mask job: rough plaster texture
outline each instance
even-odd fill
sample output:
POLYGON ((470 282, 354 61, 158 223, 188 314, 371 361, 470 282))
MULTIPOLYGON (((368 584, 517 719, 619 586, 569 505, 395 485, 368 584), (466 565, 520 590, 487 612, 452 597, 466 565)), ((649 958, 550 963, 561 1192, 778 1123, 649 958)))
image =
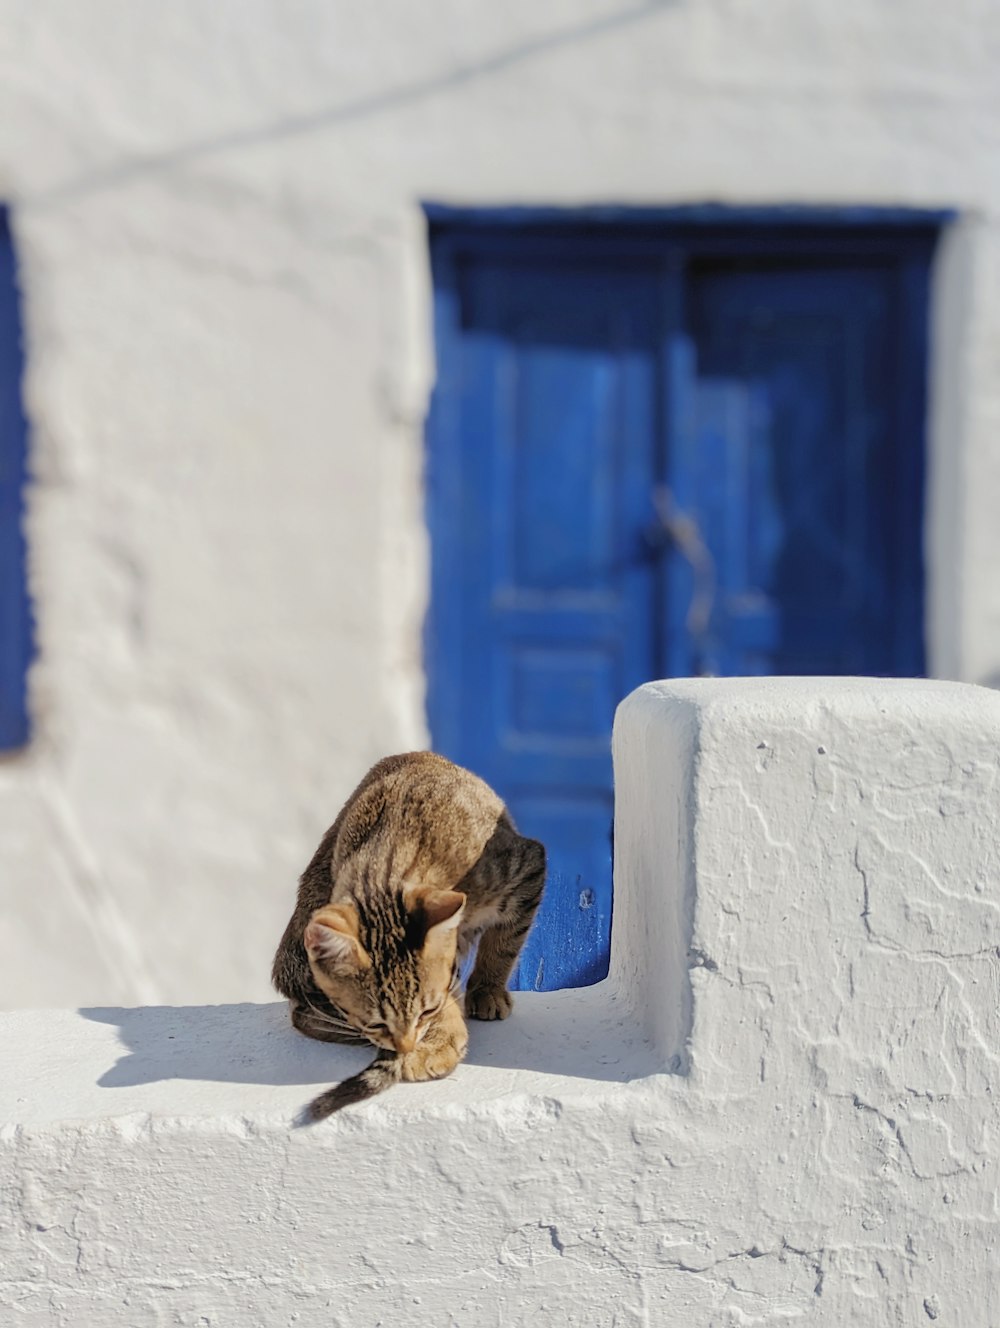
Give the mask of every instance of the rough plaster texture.
POLYGON ((1000 699, 984 689, 932 683, 709 681, 649 684, 620 707, 616 735, 618 885, 612 977, 589 991, 521 995, 507 1024, 474 1027, 469 1062, 441 1084, 405 1087, 311 1129, 291 1129, 292 1117, 317 1086, 359 1068, 364 1054, 298 1039, 277 1005, 16 1012, 0 1017, 6 1071, 0 1086, 4 1188, 0 1235, 0 1303, 11 1326, 294 1325, 551 1325, 737 1328, 795 1321, 880 1328, 938 1323, 988 1328, 1000 1321, 997 1269, 999 909, 997 824, 1000 699))
POLYGON ((20 255, 28 347, 27 403, 33 429, 28 524, 40 653, 31 688, 34 744, 0 764, 0 860, 5 898, 0 1005, 266 999, 266 966, 299 868, 358 774, 377 756, 424 742, 420 629, 427 584, 421 498, 422 424, 433 367, 422 198, 465 203, 861 203, 958 207, 937 273, 928 536, 930 648, 935 673, 981 681, 1000 672, 1000 580, 996 579, 1000 330, 1000 8, 983 0, 770 0, 571 0, 372 5, 361 0, 177 0, 161 5, 113 0, 0 0, 0 199, 9 204, 20 255))

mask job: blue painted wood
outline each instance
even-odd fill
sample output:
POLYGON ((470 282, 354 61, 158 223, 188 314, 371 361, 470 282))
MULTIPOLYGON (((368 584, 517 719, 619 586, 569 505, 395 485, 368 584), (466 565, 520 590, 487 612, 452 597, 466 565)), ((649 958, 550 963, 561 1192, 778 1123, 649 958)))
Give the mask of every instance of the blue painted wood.
POLYGON ((885 540, 893 598, 893 657, 898 674, 920 676, 925 672, 924 611, 925 569, 923 551, 925 465, 923 440, 927 410, 927 380, 925 368, 928 359, 930 291, 930 264, 925 253, 902 254, 894 274, 892 347, 889 359, 890 380, 896 389, 888 395, 891 416, 888 465, 894 490, 894 501, 887 506, 885 540))
POLYGON ((432 602, 427 624, 428 710, 434 747, 482 774, 506 798, 523 829, 547 842, 552 867, 545 905, 516 977, 520 986, 546 989, 595 981, 606 973, 610 922, 611 719, 620 697, 646 678, 704 672, 920 673, 923 669, 921 528, 927 276, 939 214, 860 214, 831 229, 829 214, 748 226, 712 211, 692 219, 587 214, 576 228, 564 214, 438 214, 432 229, 438 374, 428 429, 428 517, 432 541, 432 602), (713 607, 703 631, 693 632, 690 609, 697 578, 655 515, 665 493, 676 510, 696 518, 716 572, 713 607))
POLYGON ((25 551, 21 524, 23 487, 25 479, 26 426, 21 403, 21 385, 23 368, 18 297, 13 245, 5 214, 0 211, 0 750, 22 746, 29 736, 26 697, 26 674, 31 652, 31 627, 25 579, 25 551))
POLYGON ((518 982, 538 989, 587 984, 606 975, 611 911, 610 831, 614 804, 608 734, 619 697, 648 677, 652 658, 657 568, 641 545, 658 448, 658 361, 663 335, 658 266, 589 261, 540 264, 482 256, 475 261, 438 267, 439 381, 432 408, 429 486, 434 552, 430 720, 436 748, 480 773, 504 796, 522 830, 545 841, 551 866, 543 911, 522 957, 518 982))
POLYGON ((909 511, 910 544, 902 552, 893 534, 917 495, 899 487, 902 473, 912 477, 916 467, 897 465, 893 423, 894 289, 898 275, 888 268, 850 269, 826 265, 763 268, 729 265, 696 270, 690 277, 690 333, 696 349, 695 442, 683 464, 696 490, 691 506, 716 557, 717 586, 706 671, 721 674, 893 674, 923 671, 922 633, 914 630, 912 607, 922 591, 919 540, 913 541, 915 511, 909 511), (902 595, 908 607, 902 628, 897 610, 902 595))
POLYGON ((837 232, 833 244, 843 242, 843 228, 866 228, 884 236, 889 230, 937 232, 959 215, 953 208, 927 209, 869 206, 820 207, 809 205, 736 206, 712 203, 656 207, 636 207, 628 205, 595 205, 579 207, 547 207, 517 206, 486 208, 465 208, 428 200, 423 205, 426 216, 439 235, 448 226, 462 232, 498 230, 522 235, 528 228, 562 229, 576 237, 591 230, 608 239, 609 232, 692 227, 702 234, 707 227, 720 227, 736 234, 737 249, 743 246, 748 228, 761 228, 770 232, 783 227, 824 230, 828 246, 832 232, 837 232))

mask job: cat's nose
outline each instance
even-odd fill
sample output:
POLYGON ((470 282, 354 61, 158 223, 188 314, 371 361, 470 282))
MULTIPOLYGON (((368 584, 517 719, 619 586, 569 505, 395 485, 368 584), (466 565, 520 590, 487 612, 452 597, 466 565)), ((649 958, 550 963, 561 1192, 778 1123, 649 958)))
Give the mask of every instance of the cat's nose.
POLYGON ((416 1032, 412 1030, 405 1034, 395 1035, 393 1040, 396 1051, 401 1054, 405 1054, 413 1051, 417 1043, 417 1039, 416 1032))

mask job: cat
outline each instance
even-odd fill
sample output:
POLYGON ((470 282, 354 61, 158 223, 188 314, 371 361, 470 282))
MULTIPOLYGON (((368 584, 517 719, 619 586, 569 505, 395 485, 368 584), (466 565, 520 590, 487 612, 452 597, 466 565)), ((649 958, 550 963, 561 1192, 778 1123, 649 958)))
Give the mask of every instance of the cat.
POLYGON ((307 1109, 306 1119, 320 1120, 345 1106, 368 1098, 402 1080, 415 1081, 444 1077, 463 1059, 468 1041, 458 985, 459 964, 478 938, 478 950, 465 992, 465 1013, 476 1020, 505 1019, 513 1006, 506 985, 543 895, 546 866, 545 846, 519 834, 501 798, 477 776, 434 753, 415 752, 384 758, 361 781, 324 837, 299 881, 297 902, 274 959, 271 980, 289 1001, 293 1026, 304 1034, 324 1041, 373 1043, 380 1053, 365 1070, 318 1096, 307 1109))

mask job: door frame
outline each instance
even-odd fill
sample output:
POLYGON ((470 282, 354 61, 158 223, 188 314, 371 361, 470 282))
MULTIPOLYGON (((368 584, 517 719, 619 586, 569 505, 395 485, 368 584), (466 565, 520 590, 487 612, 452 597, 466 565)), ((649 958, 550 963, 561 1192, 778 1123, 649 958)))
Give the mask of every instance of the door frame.
MULTIPOLYGON (((730 207, 712 204, 657 208, 611 206, 559 207, 456 207, 429 201, 423 205, 428 228, 433 288, 433 323, 438 374, 426 423, 426 515, 431 557, 430 597, 424 636, 428 723, 434 745, 453 750, 458 746, 457 714, 447 700, 461 688, 461 597, 447 591, 463 565, 448 516, 460 501, 460 439, 451 374, 458 360, 459 318, 457 275, 465 257, 512 254, 565 259, 597 252, 607 256, 660 258, 667 327, 676 331, 664 348, 663 444, 678 429, 676 413, 683 408, 678 384, 685 370, 684 270, 694 260, 756 257, 762 260, 822 259, 854 265, 867 261, 894 268, 896 388, 891 406, 891 443, 899 469, 901 528, 896 535, 908 547, 923 547, 930 281, 931 261, 943 227, 957 218, 954 210, 869 207, 730 207)), ((923 561, 902 589, 896 651, 900 673, 923 674, 925 666, 925 621, 923 561), (922 643, 916 655, 911 642, 922 643)), ((665 637, 660 653, 667 676, 687 676, 693 663, 686 633, 678 629, 686 607, 681 596, 670 591, 675 572, 667 571, 660 619, 665 637)))

